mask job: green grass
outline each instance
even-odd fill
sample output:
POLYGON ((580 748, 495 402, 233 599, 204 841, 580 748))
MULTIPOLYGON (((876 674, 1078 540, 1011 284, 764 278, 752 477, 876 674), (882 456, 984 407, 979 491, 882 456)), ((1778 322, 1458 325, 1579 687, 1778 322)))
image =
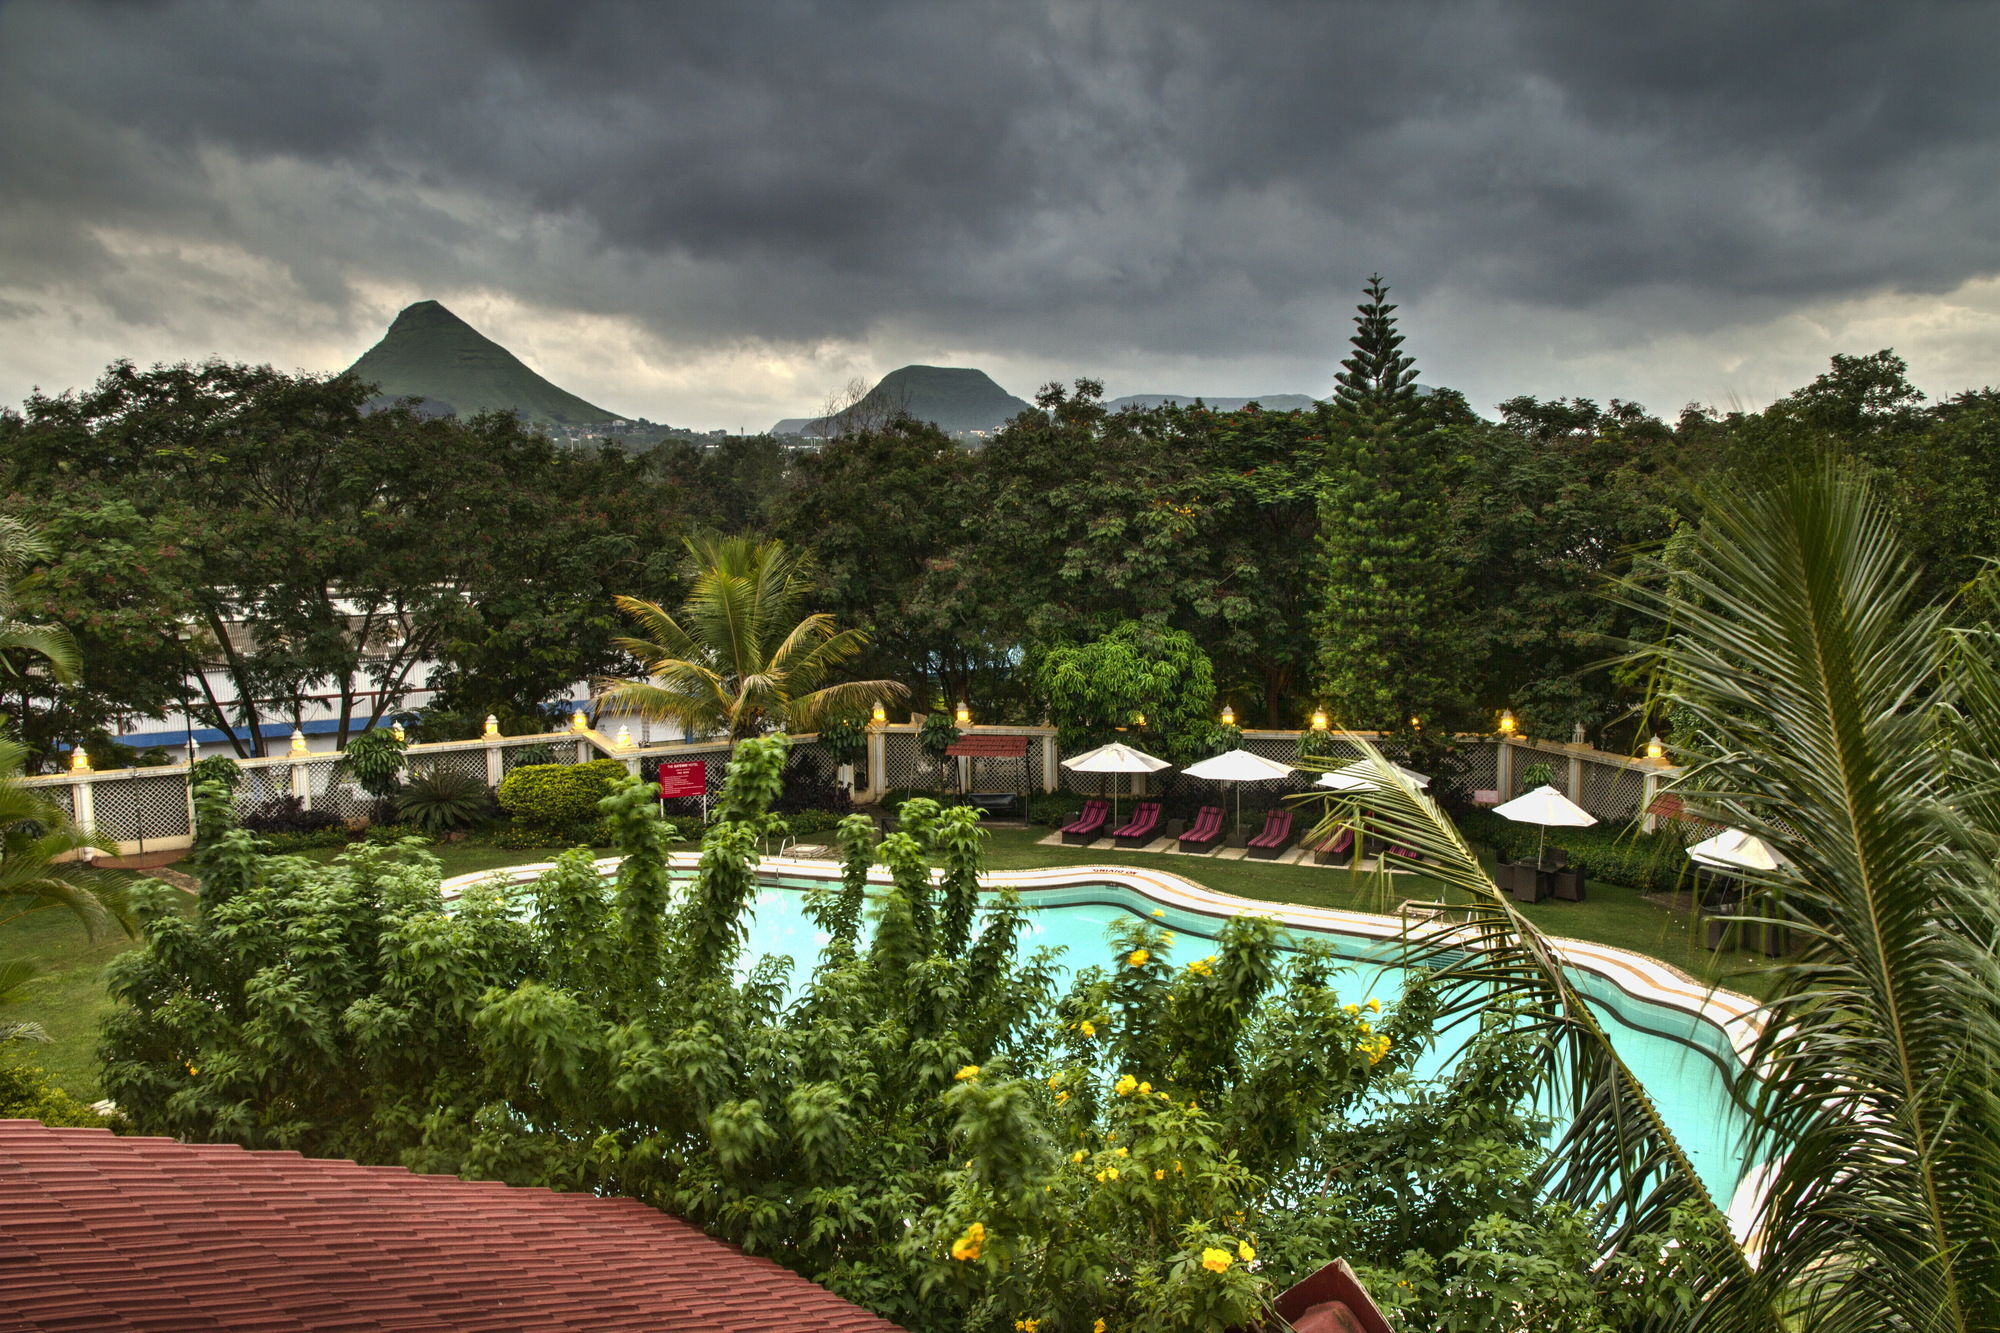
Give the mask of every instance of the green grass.
MULTIPOLYGON (((90 941, 74 918, 43 911, 0 927, 0 958, 38 958, 44 970, 6 1010, 8 1017, 42 1023, 53 1041, 23 1051, 67 1091, 87 1101, 101 1096, 95 1059, 96 1031, 112 1004, 104 992, 103 965, 135 942, 119 935, 90 941)), ((1394 911, 1396 899, 1434 900, 1442 894, 1439 882, 1419 875, 1392 876, 1387 884, 1395 900, 1385 900, 1383 883, 1373 875, 1352 876, 1344 869, 1202 859, 1176 855, 1039 846, 1046 829, 989 829, 988 866, 994 870, 1116 864, 1171 873, 1216 891, 1258 901, 1376 912, 1394 911)), ((1524 914, 1545 932, 1631 950, 1662 960, 1705 983, 1761 996, 1766 992, 1762 958, 1748 953, 1711 953, 1702 947, 1691 918, 1648 901, 1635 889, 1593 882, 1584 903, 1548 901, 1523 907, 1524 914)), ((447 877, 555 859, 559 849, 513 850, 476 841, 439 845, 434 851, 447 877)), ((327 862, 346 849, 318 849, 295 854, 327 862)))
POLYGON ((101 1095, 95 1053, 99 1024, 113 1006, 104 986, 103 967, 116 956, 139 942, 115 930, 91 940, 81 923, 65 912, 42 909, 0 925, 0 958, 29 960, 37 964, 40 972, 24 986, 17 999, 0 1010, 8 1019, 40 1023, 51 1039, 48 1043, 21 1043, 13 1049, 17 1057, 42 1066, 58 1085, 85 1102, 97 1100, 101 1095))

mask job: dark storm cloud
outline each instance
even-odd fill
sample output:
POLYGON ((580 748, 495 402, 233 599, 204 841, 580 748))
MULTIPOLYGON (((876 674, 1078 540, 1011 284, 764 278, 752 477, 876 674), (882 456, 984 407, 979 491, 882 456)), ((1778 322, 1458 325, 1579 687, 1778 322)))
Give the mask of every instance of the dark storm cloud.
POLYGON ((1644 295, 1649 323, 1758 318, 1797 302, 1889 289, 1937 291, 2000 268, 2000 101, 1989 93, 2000 12, 1974 5, 1230 4, 586 4, 99 5, 18 1, 0 10, 0 282, 22 299, 68 284, 92 285, 138 323, 154 290, 106 235, 232 245, 282 268, 307 300, 337 311, 355 282, 490 288, 548 307, 635 317, 673 341, 861 339, 882 327, 993 346, 1251 355, 1333 327, 1362 277, 1380 267, 1408 298, 1430 291, 1601 314, 1644 295))

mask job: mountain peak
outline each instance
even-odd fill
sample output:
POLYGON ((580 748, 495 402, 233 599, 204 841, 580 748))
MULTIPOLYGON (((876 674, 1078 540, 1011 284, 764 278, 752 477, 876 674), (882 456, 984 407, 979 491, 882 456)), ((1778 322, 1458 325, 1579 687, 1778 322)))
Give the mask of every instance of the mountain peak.
POLYGON ((620 415, 597 406, 549 382, 436 300, 421 300, 401 310, 381 340, 350 367, 349 373, 378 386, 382 399, 422 398, 430 411, 470 416, 492 410, 512 410, 530 423, 544 425, 581 425, 623 420, 620 415))
POLYGON ((1007 393, 981 369, 909 365, 888 373, 855 404, 831 416, 809 419, 786 419, 773 428, 773 433, 823 437, 839 435, 848 430, 878 424, 900 414, 932 422, 951 435, 994 430, 1022 411, 1030 410, 1030 404, 1007 393))

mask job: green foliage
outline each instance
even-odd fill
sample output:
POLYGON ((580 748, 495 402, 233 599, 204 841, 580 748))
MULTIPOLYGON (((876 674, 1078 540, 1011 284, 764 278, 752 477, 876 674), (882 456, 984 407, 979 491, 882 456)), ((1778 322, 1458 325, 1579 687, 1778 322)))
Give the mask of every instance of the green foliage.
POLYGON ((512 819, 521 836, 559 842, 587 835, 598 816, 598 805, 627 774, 623 762, 612 759, 600 759, 581 764, 525 765, 505 775, 498 792, 499 805, 512 819))
POLYGON ((1648 891, 1670 891, 1685 885, 1689 867, 1682 838, 1665 829, 1648 834, 1635 825, 1619 827, 1600 825, 1582 828, 1548 828, 1511 821, 1488 810, 1473 809, 1453 816, 1468 841, 1488 846, 1503 860, 1531 860, 1541 846, 1563 849, 1571 866, 1583 870, 1588 879, 1621 884, 1648 891))
POLYGON ((1079 749, 1110 742, 1129 728, 1132 742, 1141 749, 1156 745, 1165 757, 1181 763, 1199 757, 1215 726, 1211 714, 1215 693, 1211 663, 1191 636, 1181 631, 1127 621, 1089 644, 1052 646, 1039 653, 1034 665, 1035 679, 1065 748, 1079 749))
POLYGON ((868 735, 865 723, 856 716, 850 715, 830 719, 822 723, 818 730, 818 741, 837 764, 850 765, 859 763, 866 757, 868 735))
POLYGON ((33 1119, 50 1126, 102 1128, 106 1123, 103 1117, 50 1081, 46 1073, 15 1050, 15 1043, 0 1041, 0 1119, 33 1119))
MULTIPOLYGON (((398 820, 429 836, 465 831, 491 818, 495 799, 480 778, 458 769, 438 767, 411 777, 394 796, 394 807, 398 820)), ((531 783, 526 793, 517 787, 517 798, 538 808, 554 808, 559 798, 531 783)), ((531 817, 528 822, 537 827, 544 826, 539 818, 531 817)), ((559 768, 563 765, 535 766, 559 768)), ((515 769, 520 773, 530 766, 515 769)))
POLYGON ((1410 1077, 1430 1038, 1433 1004, 1422 986, 1391 1002, 1340 994, 1340 969, 1323 950, 1282 953, 1269 922, 1229 920, 1212 952, 1182 961, 1171 931, 1130 917, 1059 993, 1051 952, 1021 948, 1026 917, 1011 895, 981 896, 978 812, 912 797, 880 843, 866 816, 841 822, 842 874, 805 903, 829 943, 818 960, 763 959, 740 971, 759 844, 769 835, 787 747, 775 736, 739 744, 695 882, 669 898, 665 838, 646 784, 623 777, 601 806, 625 860, 608 883, 579 849, 524 889, 476 888, 446 913, 433 861, 419 849, 357 847, 331 864, 259 855, 234 829, 204 853, 201 915, 149 919, 147 945, 112 964, 118 1012, 104 1030, 105 1087, 141 1130, 641 1198, 785 1263, 912 1329, 1108 1326, 1219 1332, 1259 1318, 1272 1291, 1340 1252, 1410 1310, 1468 1320, 1531 1283, 1541 1310, 1626 1323, 1667 1309, 1685 1286, 1672 1265, 1653 1265, 1644 1288, 1601 1282, 1587 1221, 1537 1197, 1539 1058, 1501 1026, 1448 1085, 1410 1077), (887 867, 889 885, 870 888, 870 864, 887 867))
POLYGON ((332 826, 304 832, 278 832, 260 831, 257 836, 263 850, 269 854, 284 854, 299 851, 343 847, 356 840, 357 835, 344 826, 332 826))
POLYGON ((1550 761, 1538 761, 1527 766, 1522 775, 1523 787, 1528 790, 1533 790, 1546 785, 1557 785, 1557 770, 1550 761))
POLYGON ((680 723, 696 736, 723 734, 735 740, 783 729, 813 730, 823 717, 839 718, 867 708, 876 700, 903 696, 905 687, 894 681, 834 681, 837 670, 866 647, 867 634, 855 629, 839 629, 824 612, 797 618, 811 587, 810 561, 778 542, 741 537, 688 539, 693 585, 677 616, 642 598, 620 597, 616 603, 647 637, 620 638, 616 646, 645 666, 644 679, 602 681, 601 702, 680 723))
POLYGON ((341 766, 366 792, 380 800, 394 797, 400 789, 406 743, 387 728, 374 728, 352 739, 342 753, 341 766))
POLYGON ((1460 708, 1468 635, 1460 620, 1460 573, 1455 564, 1447 498, 1447 451, 1437 407, 1416 398, 1412 362, 1402 352, 1385 287, 1375 277, 1355 319, 1354 353, 1342 363, 1338 392, 1327 412, 1328 450, 1320 502, 1320 579, 1318 679, 1337 726, 1399 732, 1417 718, 1434 728, 1452 721, 1460 708))

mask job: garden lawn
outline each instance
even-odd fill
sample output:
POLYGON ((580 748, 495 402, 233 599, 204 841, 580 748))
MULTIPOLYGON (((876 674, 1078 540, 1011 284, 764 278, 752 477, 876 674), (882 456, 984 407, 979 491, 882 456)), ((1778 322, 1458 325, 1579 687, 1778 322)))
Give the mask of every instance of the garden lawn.
MULTIPOLYGON (((91 940, 78 920, 64 911, 49 909, 31 913, 0 926, 0 959, 25 959, 38 964, 39 973, 23 987, 16 1002, 0 1007, 0 1015, 12 1020, 38 1022, 52 1039, 47 1043, 15 1043, 9 1053, 11 1057, 42 1066, 57 1084, 86 1103, 101 1098, 95 1052, 99 1024, 112 1007, 103 978, 105 964, 139 941, 115 930, 91 940)), ((193 898, 179 894, 191 911, 193 898)))

